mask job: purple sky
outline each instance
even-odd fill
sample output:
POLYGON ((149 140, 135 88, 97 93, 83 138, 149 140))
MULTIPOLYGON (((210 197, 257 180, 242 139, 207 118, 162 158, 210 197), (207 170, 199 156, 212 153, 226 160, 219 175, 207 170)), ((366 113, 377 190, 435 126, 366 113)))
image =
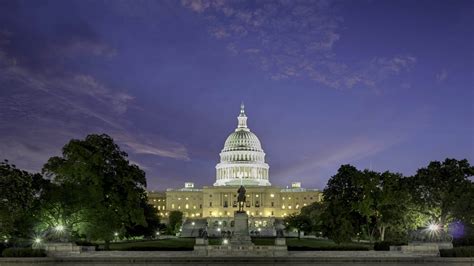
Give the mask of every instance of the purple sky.
POLYGON ((245 102, 249 126, 261 140, 270 168, 270 182, 284 187, 293 181, 301 181, 304 187, 322 188, 342 163, 380 171, 389 170, 409 175, 432 160, 442 160, 447 157, 474 161, 474 18, 474 1, 250 1, 185 0, 153 1, 143 0, 17 1, 0 1, 0 155, 25 170, 38 171, 50 156, 60 154, 62 146, 72 138, 82 138, 91 133, 110 134, 129 155, 130 160, 146 170, 149 189, 180 188, 185 181, 194 181, 197 186, 210 185, 215 181, 215 165, 226 138, 236 127, 240 101, 245 102))

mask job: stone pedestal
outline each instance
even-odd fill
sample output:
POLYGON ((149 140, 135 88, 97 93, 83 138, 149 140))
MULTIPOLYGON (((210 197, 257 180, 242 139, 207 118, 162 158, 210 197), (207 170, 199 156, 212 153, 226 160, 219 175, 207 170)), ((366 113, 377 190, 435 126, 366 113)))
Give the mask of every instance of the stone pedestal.
POLYGON ((249 234, 248 225, 248 217, 247 213, 238 211, 234 213, 234 232, 230 242, 231 245, 241 245, 252 246, 251 238, 249 234))
POLYGON ((450 242, 415 242, 411 243, 407 244, 409 245, 395 246, 390 246, 390 251, 400 251, 406 253, 413 253, 434 254, 438 254, 440 249, 452 249, 453 247, 452 243, 450 242))
POLYGON ((278 246, 286 246, 286 239, 284 238, 276 238, 275 241, 275 245, 278 246))

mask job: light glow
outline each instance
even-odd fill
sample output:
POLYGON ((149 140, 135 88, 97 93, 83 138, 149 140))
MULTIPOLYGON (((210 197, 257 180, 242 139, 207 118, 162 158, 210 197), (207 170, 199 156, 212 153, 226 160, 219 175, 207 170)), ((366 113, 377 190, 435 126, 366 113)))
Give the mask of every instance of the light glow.
POLYGON ((63 225, 57 225, 55 228, 56 231, 61 232, 65 230, 63 229, 65 229, 63 225))
POLYGON ((440 225, 433 223, 431 224, 429 224, 428 229, 431 231, 436 231, 440 230, 440 225))

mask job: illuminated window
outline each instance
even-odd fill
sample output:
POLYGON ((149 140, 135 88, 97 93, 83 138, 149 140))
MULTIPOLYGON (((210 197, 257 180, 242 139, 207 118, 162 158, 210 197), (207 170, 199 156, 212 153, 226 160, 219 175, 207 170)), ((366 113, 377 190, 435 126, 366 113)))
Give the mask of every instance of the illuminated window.
POLYGON ((282 205, 282 209, 285 209, 285 205, 282 205))
POLYGON ((174 209, 175 207, 174 203, 173 205, 172 203, 171 208, 174 209))
POLYGON ((186 203, 185 208, 188 209, 189 207, 188 203, 187 205, 186 203))
POLYGON ((271 194, 270 197, 273 198, 274 198, 274 194, 271 194))

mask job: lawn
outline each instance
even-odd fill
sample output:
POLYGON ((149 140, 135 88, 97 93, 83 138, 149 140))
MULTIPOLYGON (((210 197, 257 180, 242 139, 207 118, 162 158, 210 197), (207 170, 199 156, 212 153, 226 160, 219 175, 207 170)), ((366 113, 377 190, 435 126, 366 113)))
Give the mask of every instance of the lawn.
POLYGON ((139 241, 128 242, 110 243, 110 250, 127 250, 132 251, 136 250, 145 251, 156 251, 161 250, 168 251, 172 251, 193 250, 195 242, 195 238, 175 238, 173 239, 163 239, 159 240, 139 241))
MULTIPOLYGON (((289 250, 367 250, 372 249, 372 246, 368 244, 354 243, 345 243, 339 245, 334 242, 330 240, 318 239, 305 239, 291 238, 287 238, 286 241, 289 250)), ((253 238, 252 242, 257 245, 274 245, 274 238, 253 238)))
MULTIPOLYGON (((174 239, 165 239, 159 240, 139 241, 127 242, 111 243, 110 248, 112 250, 133 250, 152 251, 165 250, 167 251, 192 250, 195 243, 195 238, 176 238, 174 239)), ((349 243, 338 245, 331 240, 313 239, 307 239, 287 238, 286 242, 289 250, 367 250, 372 249, 372 246, 367 244, 353 243, 349 243)), ((252 241, 255 245, 274 245, 274 238, 253 238, 252 241)), ((217 245, 221 243, 220 239, 209 238, 209 245, 217 245)))

